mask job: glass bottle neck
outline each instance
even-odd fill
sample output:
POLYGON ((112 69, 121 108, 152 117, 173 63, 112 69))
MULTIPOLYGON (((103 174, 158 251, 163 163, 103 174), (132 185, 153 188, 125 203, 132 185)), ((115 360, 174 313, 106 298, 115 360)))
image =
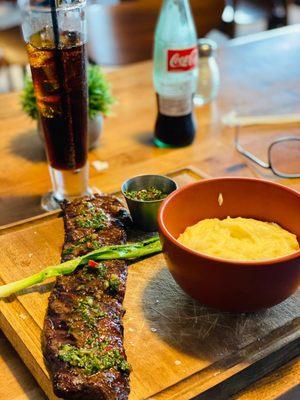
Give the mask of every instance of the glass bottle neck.
POLYGON ((177 9, 179 14, 185 18, 190 19, 192 19, 192 11, 191 9, 189 0, 163 0, 163 2, 161 12, 166 12, 166 10, 172 10, 177 9))
POLYGON ((167 6, 169 4, 173 3, 173 4, 178 6, 179 7, 188 7, 190 6, 189 1, 190 0, 163 0, 163 7, 167 6))

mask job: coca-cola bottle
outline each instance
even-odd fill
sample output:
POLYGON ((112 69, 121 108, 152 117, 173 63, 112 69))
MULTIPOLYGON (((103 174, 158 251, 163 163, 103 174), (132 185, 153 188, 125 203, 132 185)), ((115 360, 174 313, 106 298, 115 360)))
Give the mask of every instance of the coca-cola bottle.
POLYGON ((158 21, 155 33, 154 56, 154 84, 157 96, 158 115, 156 120, 154 141, 157 146, 162 147, 177 147, 189 145, 193 141, 195 134, 195 124, 193 114, 193 96, 196 90, 198 71, 198 59, 197 38, 196 31, 190 7, 189 0, 164 0, 158 21))

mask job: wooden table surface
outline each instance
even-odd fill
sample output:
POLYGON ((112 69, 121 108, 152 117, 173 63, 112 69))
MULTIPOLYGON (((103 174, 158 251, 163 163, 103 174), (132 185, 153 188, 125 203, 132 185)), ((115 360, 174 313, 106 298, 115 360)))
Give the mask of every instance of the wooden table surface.
MULTIPOLYGON (((100 160, 109 162, 109 170, 98 173, 91 164, 91 186, 107 192, 118 189, 122 181, 130 176, 143 173, 164 173, 188 165, 198 167, 211 176, 233 175, 267 177, 300 190, 300 180, 282 180, 256 168, 235 151, 233 143, 233 130, 222 125, 220 117, 233 110, 245 115, 254 114, 274 114, 300 111, 300 80, 299 76, 300 54, 300 26, 293 26, 254 36, 249 39, 238 39, 220 52, 218 57, 222 81, 219 97, 217 101, 196 110, 198 129, 196 141, 192 146, 179 149, 159 149, 154 147, 151 142, 156 109, 152 81, 152 62, 145 62, 121 68, 109 74, 114 94, 118 101, 112 116, 106 119, 100 147, 90 154, 90 162, 100 160)), ((29 120, 21 110, 18 94, 0 95, 0 148, 1 152, 0 175, 0 225, 9 224, 41 213, 39 197, 49 189, 50 185, 43 149, 37 136, 35 123, 29 120)), ((0 400, 44 399, 42 392, 5 338, 0 335, 0 400)), ((286 400, 299 398, 298 384, 300 373, 300 359, 291 362, 257 382, 251 387, 236 395, 235 399, 274 399, 282 395, 286 400)), ((265 157, 270 141, 284 134, 300 135, 295 124, 262 129, 261 127, 243 129, 241 139, 244 145, 261 157, 265 157)))

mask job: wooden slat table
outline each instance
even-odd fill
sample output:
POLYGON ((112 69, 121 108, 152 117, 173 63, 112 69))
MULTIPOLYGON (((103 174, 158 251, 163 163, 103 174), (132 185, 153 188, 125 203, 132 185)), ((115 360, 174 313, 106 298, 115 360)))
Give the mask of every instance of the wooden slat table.
MULTIPOLYGON (((110 80, 118 102, 111 117, 106 120, 100 147, 90 154, 90 161, 100 160, 109 161, 109 169, 101 174, 91 167, 91 184, 106 192, 116 190, 124 179, 131 175, 150 172, 157 173, 164 173, 190 164, 200 168, 211 176, 224 175, 263 176, 262 171, 258 170, 235 151, 233 144, 233 130, 222 126, 220 118, 226 113, 234 109, 244 114, 300 112, 300 81, 299 76, 300 54, 300 26, 293 26, 257 36, 253 40, 233 41, 232 45, 219 52, 219 60, 222 82, 220 95, 217 101, 196 111, 198 126, 197 140, 193 146, 175 150, 154 148, 151 142, 153 128, 156 112, 154 95, 152 85, 152 63, 147 62, 125 67, 110 73, 110 80)), ((5 225, 41 213, 39 206, 40 197, 50 186, 44 154, 36 133, 35 123, 29 120, 20 109, 18 94, 8 94, 0 96, 0 146, 1 152, 0 175, 0 224, 5 225)), ((0 400, 44 399, 43 395, 39 388, 4 337, 0 336, 0 400)), ((245 391, 236 395, 235 399, 274 399, 280 395, 287 394, 284 398, 297 399, 297 391, 296 387, 300 373, 300 360, 295 360, 269 375, 245 391)), ((267 131, 260 129, 245 129, 243 133, 243 143, 264 158, 269 140, 287 132, 297 134, 297 127, 279 126, 267 131)), ((300 190, 300 180, 287 181, 272 177, 271 178, 300 190)))

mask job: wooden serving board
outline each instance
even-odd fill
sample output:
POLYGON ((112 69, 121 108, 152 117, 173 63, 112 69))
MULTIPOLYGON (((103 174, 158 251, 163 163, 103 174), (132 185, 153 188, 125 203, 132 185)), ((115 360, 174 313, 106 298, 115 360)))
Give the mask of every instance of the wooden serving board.
MULTIPOLYGON (((248 314, 221 313, 203 306, 186 295, 176 284, 169 273, 162 255, 158 255, 130 265, 125 300, 126 315, 124 319, 125 331, 125 345, 128 359, 132 366, 130 400, 150 399, 190 399, 197 395, 197 399, 225 399, 225 393, 231 394, 290 359, 299 353, 300 337, 300 296, 296 294, 280 305, 258 313, 248 314)), ((1 284, 10 282, 34 273, 46 266, 58 263, 64 238, 63 222, 60 213, 52 213, 1 229, 0 246, 1 257, 0 274, 1 284)), ((50 400, 57 399, 53 394, 49 376, 44 364, 41 348, 41 332, 49 294, 53 281, 28 290, 21 295, 0 302, 0 326, 50 400)), ((195 169, 187 168, 170 174, 179 184, 183 185, 202 178, 195 169)))

